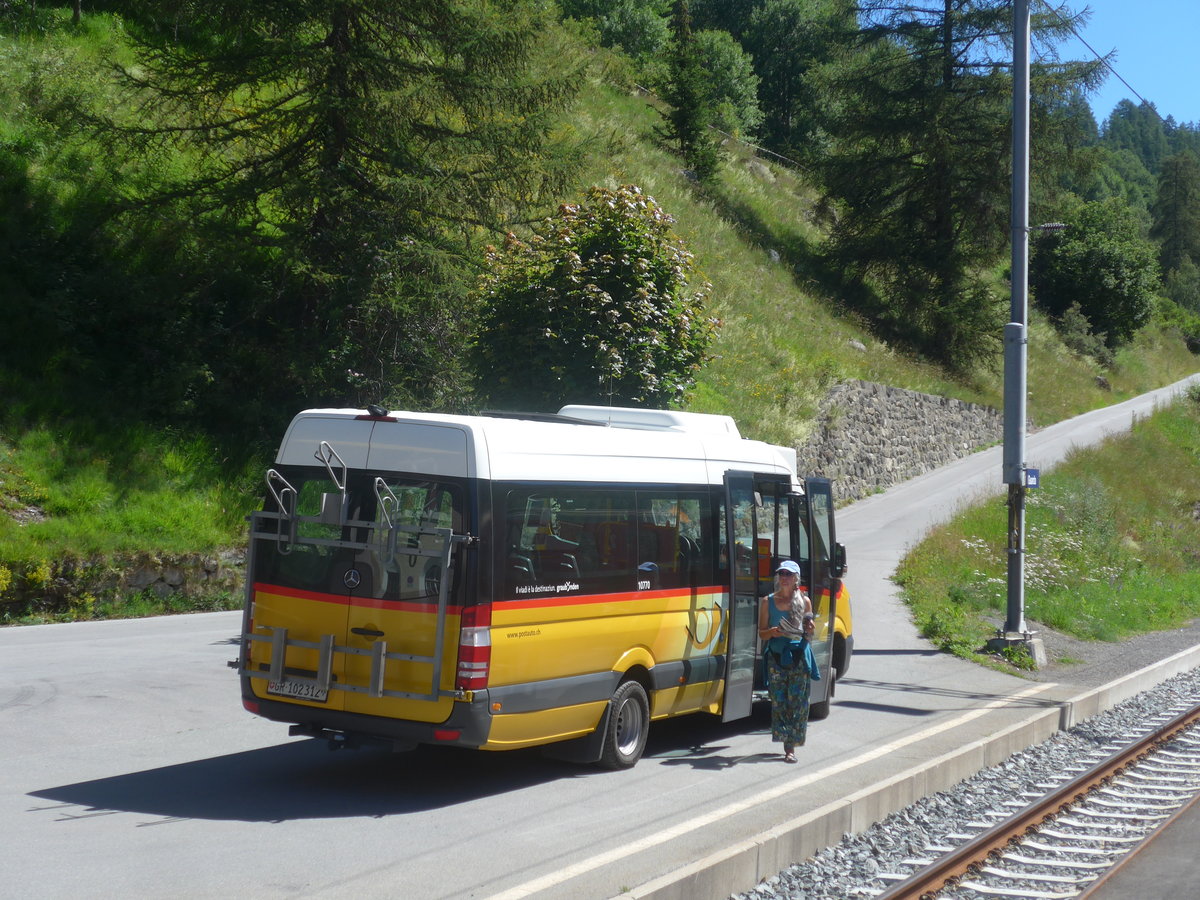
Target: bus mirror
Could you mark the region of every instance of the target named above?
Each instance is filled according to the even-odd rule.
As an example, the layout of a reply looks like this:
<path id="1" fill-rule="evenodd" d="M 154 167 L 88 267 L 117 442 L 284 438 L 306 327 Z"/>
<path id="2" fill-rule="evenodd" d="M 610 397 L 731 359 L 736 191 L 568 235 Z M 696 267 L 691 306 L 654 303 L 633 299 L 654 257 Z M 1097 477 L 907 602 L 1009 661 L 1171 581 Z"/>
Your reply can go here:
<path id="1" fill-rule="evenodd" d="M 830 563 L 830 569 L 832 577 L 841 579 L 844 575 L 847 567 L 845 546 L 839 542 L 834 544 L 833 551 Z"/>

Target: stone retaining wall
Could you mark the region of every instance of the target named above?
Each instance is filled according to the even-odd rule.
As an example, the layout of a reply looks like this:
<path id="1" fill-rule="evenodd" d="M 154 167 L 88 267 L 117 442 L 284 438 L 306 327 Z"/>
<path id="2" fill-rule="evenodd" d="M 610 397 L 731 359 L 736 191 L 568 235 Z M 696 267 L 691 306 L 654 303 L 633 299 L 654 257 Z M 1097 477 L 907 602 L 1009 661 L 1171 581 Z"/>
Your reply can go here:
<path id="1" fill-rule="evenodd" d="M 176 594 L 198 599 L 240 594 L 244 585 L 245 551 L 241 548 L 232 548 L 209 554 L 149 555 L 141 554 L 85 559 L 66 557 L 10 570 L 0 565 L 0 619 L 11 616 L 72 614 L 80 618 L 90 618 L 100 603 L 149 591 L 162 599 Z"/>
<path id="2" fill-rule="evenodd" d="M 830 478 L 834 483 L 834 497 L 839 503 L 855 500 L 932 470 L 967 455 L 976 449 L 1000 442 L 1003 437 L 1003 414 L 995 409 L 957 400 L 863 381 L 847 381 L 832 388 L 820 407 L 816 431 L 798 450 L 798 472 Z"/>
<path id="3" fill-rule="evenodd" d="M 245 562 L 245 550 L 239 548 L 222 550 L 212 555 L 188 554 L 171 557 L 142 557 L 120 574 L 118 586 L 123 591 L 137 593 L 148 589 L 161 597 L 180 591 L 188 593 L 222 590 L 238 592 L 242 591 Z"/>

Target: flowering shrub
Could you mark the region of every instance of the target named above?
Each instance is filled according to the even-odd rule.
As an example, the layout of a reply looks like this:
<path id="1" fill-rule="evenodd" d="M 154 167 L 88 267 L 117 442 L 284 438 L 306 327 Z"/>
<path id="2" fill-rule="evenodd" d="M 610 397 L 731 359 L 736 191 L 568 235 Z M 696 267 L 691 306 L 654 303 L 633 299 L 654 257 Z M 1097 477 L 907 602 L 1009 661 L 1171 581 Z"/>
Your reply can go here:
<path id="1" fill-rule="evenodd" d="M 489 247 L 479 294 L 483 307 L 476 356 L 481 391 L 494 407 L 555 411 L 566 402 L 660 406 L 681 402 L 705 358 L 718 323 L 704 315 L 704 302 L 712 286 L 702 280 L 692 285 L 693 257 L 670 229 L 674 221 L 652 198 L 636 187 L 626 186 L 615 190 L 593 187 L 584 203 L 562 205 L 557 215 L 541 223 L 527 242 L 510 234 L 501 248 Z"/>

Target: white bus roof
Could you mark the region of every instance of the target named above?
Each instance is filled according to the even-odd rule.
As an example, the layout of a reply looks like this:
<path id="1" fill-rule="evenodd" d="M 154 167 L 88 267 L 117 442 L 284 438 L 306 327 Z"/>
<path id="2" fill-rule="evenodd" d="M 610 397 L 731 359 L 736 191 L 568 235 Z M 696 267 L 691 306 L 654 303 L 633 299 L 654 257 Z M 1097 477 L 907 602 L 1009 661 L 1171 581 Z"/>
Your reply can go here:
<path id="1" fill-rule="evenodd" d="M 723 415 L 692 413 L 687 412 L 599 406 L 568 405 L 559 410 L 559 415 L 591 421 L 612 426 L 636 429 L 664 429 L 699 434 L 711 434 L 740 438 L 740 432 L 732 417 Z"/>
<path id="2" fill-rule="evenodd" d="M 726 470 L 746 470 L 787 475 L 795 481 L 796 451 L 740 437 L 730 417 L 651 410 L 575 406 L 562 409 L 562 420 L 544 416 L 525 419 L 510 414 L 469 416 L 393 411 L 381 416 L 350 409 L 313 409 L 299 413 L 288 428 L 277 455 L 277 465 L 320 466 L 315 454 L 325 442 L 349 468 L 507 481 L 624 482 L 698 484 L 721 484 Z"/>

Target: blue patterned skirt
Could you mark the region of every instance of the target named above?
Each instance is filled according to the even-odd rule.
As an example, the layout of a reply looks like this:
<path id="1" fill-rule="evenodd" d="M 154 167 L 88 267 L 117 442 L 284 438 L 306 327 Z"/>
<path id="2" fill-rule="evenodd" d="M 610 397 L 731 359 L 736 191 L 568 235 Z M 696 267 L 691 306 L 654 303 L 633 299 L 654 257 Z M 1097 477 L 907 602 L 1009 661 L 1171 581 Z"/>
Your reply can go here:
<path id="1" fill-rule="evenodd" d="M 774 652 L 766 652 L 766 662 L 768 682 L 767 686 L 771 702 L 771 729 L 773 741 L 800 746 L 805 743 L 809 712 L 810 676 L 807 668 L 801 661 L 790 667 L 783 666 Z"/>

